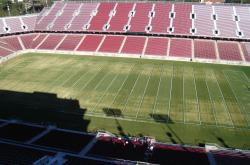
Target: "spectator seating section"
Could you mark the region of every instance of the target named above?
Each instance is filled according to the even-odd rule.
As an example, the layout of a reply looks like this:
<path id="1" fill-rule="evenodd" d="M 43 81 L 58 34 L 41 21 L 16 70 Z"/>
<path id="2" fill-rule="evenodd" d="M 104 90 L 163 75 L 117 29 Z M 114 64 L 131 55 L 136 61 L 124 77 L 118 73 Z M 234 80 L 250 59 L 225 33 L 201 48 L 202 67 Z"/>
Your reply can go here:
<path id="1" fill-rule="evenodd" d="M 69 2 L 65 4 L 65 6 L 62 11 L 61 15 L 57 17 L 51 29 L 51 30 L 56 31 L 63 31 L 68 27 L 66 26 L 72 18 L 73 15 L 75 11 L 79 7 L 79 3 L 73 2 Z"/>
<path id="2" fill-rule="evenodd" d="M 99 137 L 97 141 L 91 150 L 89 151 L 88 155 L 91 156 L 97 156 L 111 158 L 115 158 L 136 161 L 144 161 L 144 154 L 146 150 L 147 146 L 147 144 L 141 143 L 136 142 L 123 139 L 121 139 L 110 137 Z"/>
<path id="3" fill-rule="evenodd" d="M 209 40 L 194 40 L 194 55 L 196 58 L 209 59 L 216 59 L 216 52 L 215 45 L 215 41 Z"/>
<path id="4" fill-rule="evenodd" d="M 168 33 L 168 29 L 170 25 L 170 21 L 169 14 L 171 10 L 171 5 L 167 3 L 156 3 L 154 8 L 155 14 L 155 15 L 152 20 L 151 25 L 152 26 L 151 33 L 161 34 Z"/>
<path id="5" fill-rule="evenodd" d="M 242 31 L 244 36 L 242 37 L 245 38 L 250 38 L 250 30 L 249 32 L 250 26 L 250 16 L 249 7 L 237 6 L 235 6 L 235 9 L 237 14 L 239 18 L 239 21 L 238 22 L 240 30 Z"/>
<path id="6" fill-rule="evenodd" d="M 148 40 L 146 48 L 145 55 L 149 55 L 166 56 L 167 54 L 168 45 L 169 39 L 167 38 L 161 38 L 152 37 L 148 38 Z"/>
<path id="7" fill-rule="evenodd" d="M 28 34 L 24 35 L 21 35 L 20 38 L 26 50 L 27 49 L 31 49 L 31 44 L 36 36 L 38 35 L 36 34 Z"/>
<path id="8" fill-rule="evenodd" d="M 62 8 L 63 8 L 64 4 L 64 3 L 60 1 L 56 1 L 53 5 L 48 11 L 49 12 L 44 13 L 44 14 L 41 19 L 37 22 L 36 23 L 36 30 L 49 30 L 49 25 L 52 26 L 53 24 L 54 18 L 55 20 L 57 16 L 58 18 L 58 11 L 59 13 Z"/>
<path id="9" fill-rule="evenodd" d="M 9 26 L 10 30 L 9 32 L 12 33 L 19 32 L 23 31 L 22 26 L 22 24 L 20 20 L 20 17 L 8 17 L 4 19 L 6 20 L 5 21 L 8 28 Z"/>
<path id="10" fill-rule="evenodd" d="M 100 43 L 102 40 L 103 36 L 101 35 L 86 35 L 84 39 L 80 44 L 77 50 L 80 51 L 90 51 L 95 52 L 100 44 Z"/>
<path id="11" fill-rule="evenodd" d="M 43 49 L 52 50 L 56 48 L 57 44 L 59 44 L 64 36 L 65 35 L 55 34 L 49 34 L 49 36 L 43 41 L 39 47 L 39 49 Z"/>
<path id="12" fill-rule="evenodd" d="M 122 53 L 129 54 L 141 54 L 143 53 L 143 49 L 145 44 L 146 37 L 131 36 L 127 36 L 126 40 L 121 51 Z"/>
<path id="13" fill-rule="evenodd" d="M 30 45 L 30 48 L 33 49 L 38 48 L 36 47 L 40 45 L 39 44 L 43 41 L 44 38 L 45 40 L 45 36 L 46 38 L 48 34 L 39 34 L 36 36 L 35 37 Z"/>
<path id="14" fill-rule="evenodd" d="M 123 42 L 123 40 L 126 38 L 123 36 L 106 36 L 99 50 L 97 51 L 101 52 L 114 53 L 118 53 Z"/>
<path id="15" fill-rule="evenodd" d="M 200 36 L 214 36 L 213 29 L 214 31 L 214 22 L 213 22 L 211 13 L 213 12 L 212 10 L 212 6 L 206 5 L 193 5 L 195 16 L 196 18 L 194 20 L 194 27 L 196 28 L 196 32 L 195 35 Z"/>
<path id="16" fill-rule="evenodd" d="M 234 61 L 242 61 L 239 47 L 237 42 L 227 42 L 219 41 L 217 42 L 219 55 L 221 60 Z"/>
<path id="17" fill-rule="evenodd" d="M 182 34 L 190 35 L 190 29 L 192 26 L 192 21 L 190 17 L 190 13 L 192 12 L 192 5 L 190 4 L 174 4 L 174 11 L 176 14 L 175 13 L 175 18 L 173 20 L 173 24 L 174 30 L 173 34 Z"/>
<path id="18" fill-rule="evenodd" d="M 112 3 L 103 2 L 102 4 L 101 2 L 97 10 L 98 11 L 96 15 L 96 16 L 93 17 L 90 23 L 89 31 L 103 31 L 103 28 L 108 21 L 110 17 L 110 13 L 113 9 L 115 5 L 116 4 L 112 2 Z"/>
<path id="19" fill-rule="evenodd" d="M 35 29 L 35 25 L 37 17 L 37 15 L 32 15 L 28 16 L 24 16 L 19 18 L 21 19 L 23 23 L 22 27 L 23 26 L 22 32 L 23 31 L 33 31 Z"/>
<path id="20" fill-rule="evenodd" d="M 74 14 L 73 18 L 69 24 L 68 30 L 71 31 L 82 31 L 84 27 L 88 22 L 90 20 L 92 11 L 96 8 L 98 4 L 96 3 L 82 3 Z"/>
<path id="21" fill-rule="evenodd" d="M 160 164 L 197 164 L 208 165 L 210 164 L 207 157 L 205 150 L 201 148 L 195 148 L 185 147 L 174 145 L 169 145 L 155 144 L 154 147 L 152 155 L 152 157 L 149 162 L 151 163 Z"/>
<path id="22" fill-rule="evenodd" d="M 64 50 L 73 51 L 79 43 L 83 37 L 82 35 L 67 35 L 66 37 L 58 47 L 57 50 Z"/>
<path id="23" fill-rule="evenodd" d="M 0 58 L 3 57 L 7 56 L 15 52 L 13 51 L 11 51 L 11 50 L 0 47 Z"/>
<path id="24" fill-rule="evenodd" d="M 13 47 L 16 51 L 21 50 L 22 50 L 22 47 L 18 39 L 18 36 L 9 36 L 5 38 L 4 37 L 4 41 Z"/>
<path id="25" fill-rule="evenodd" d="M 215 13 L 217 16 L 218 17 L 216 21 L 217 25 L 217 27 L 219 30 L 220 36 L 225 37 L 237 37 L 236 33 L 237 29 L 236 23 L 233 16 L 234 16 L 233 7 L 231 6 L 214 6 L 215 9 Z"/>
<path id="26" fill-rule="evenodd" d="M 170 51 L 169 56 L 179 57 L 190 58 L 192 57 L 192 43 L 191 41 L 193 40 L 187 39 L 173 38 L 172 40 L 171 38 L 170 47 Z"/>
<path id="27" fill-rule="evenodd" d="M 250 43 L 241 43 L 242 50 L 246 61 L 250 62 Z"/>
<path id="28" fill-rule="evenodd" d="M 149 16 L 148 18 L 149 13 L 152 9 L 152 3 L 137 3 L 135 9 L 135 13 L 134 17 L 132 17 L 130 24 L 131 27 L 129 31 L 134 32 L 145 32 L 145 29 L 148 24 L 149 20 Z"/>
<path id="29" fill-rule="evenodd" d="M 0 40 L 0 56 L 6 56 L 19 50 L 28 49 L 54 50 L 67 51 L 78 51 L 106 53 L 117 53 L 135 55 L 141 55 L 150 56 L 171 58 L 172 57 L 186 58 L 186 60 L 192 58 L 197 59 L 201 59 L 230 61 L 243 61 L 249 62 L 250 60 L 249 54 L 250 50 L 250 44 L 247 42 L 217 41 L 211 40 L 177 38 L 157 37 L 134 36 L 128 35 L 129 36 L 119 35 L 106 35 L 88 34 L 84 35 L 80 34 L 57 34 L 34 33 L 30 34 L 26 34 L 18 36 L 12 36 L 2 37 Z"/>
<path id="30" fill-rule="evenodd" d="M 133 8 L 134 3 L 133 5 L 133 3 L 129 3 L 120 2 L 117 6 L 115 11 L 116 11 L 114 16 L 112 17 L 110 22 L 110 26 L 107 31 L 119 32 L 123 32 L 124 28 L 124 27 L 127 23 L 129 18 L 129 13 Z"/>

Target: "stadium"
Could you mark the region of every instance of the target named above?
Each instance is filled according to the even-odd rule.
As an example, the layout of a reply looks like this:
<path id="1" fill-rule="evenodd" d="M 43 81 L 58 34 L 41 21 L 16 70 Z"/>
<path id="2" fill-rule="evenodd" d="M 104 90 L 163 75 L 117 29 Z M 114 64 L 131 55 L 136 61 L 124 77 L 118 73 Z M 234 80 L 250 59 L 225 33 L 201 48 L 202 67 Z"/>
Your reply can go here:
<path id="1" fill-rule="evenodd" d="M 40 13 L 17 16 L 0 17 L 0 164 L 86 164 L 90 165 L 123 164 L 197 164 L 225 165 L 229 164 L 250 165 L 250 5 L 218 3 L 193 3 L 158 1 L 54 1 L 52 6 L 43 8 Z"/>

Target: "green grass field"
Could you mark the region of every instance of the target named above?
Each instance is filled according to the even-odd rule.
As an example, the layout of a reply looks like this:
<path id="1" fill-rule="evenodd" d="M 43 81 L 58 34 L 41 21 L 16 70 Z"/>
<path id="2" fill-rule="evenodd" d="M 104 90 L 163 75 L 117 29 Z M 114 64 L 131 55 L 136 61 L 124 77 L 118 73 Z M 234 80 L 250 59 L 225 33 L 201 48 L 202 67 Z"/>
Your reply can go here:
<path id="1" fill-rule="evenodd" d="M 78 56 L 41 54 L 25 54 L 1 64 L 0 77 L 0 90 L 7 90 L 29 92 L 37 91 L 57 94 L 59 98 L 77 99 L 81 107 L 87 110 L 83 117 L 91 121 L 88 127 L 89 131 L 100 129 L 104 129 L 116 133 L 120 133 L 122 128 L 123 134 L 136 135 L 146 135 L 156 137 L 156 139 L 164 142 L 168 142 L 190 144 L 196 144 L 206 142 L 217 143 L 224 146 L 243 148 L 250 148 L 250 90 L 248 89 L 250 85 L 250 67 L 232 66 L 194 63 L 122 58 Z"/>

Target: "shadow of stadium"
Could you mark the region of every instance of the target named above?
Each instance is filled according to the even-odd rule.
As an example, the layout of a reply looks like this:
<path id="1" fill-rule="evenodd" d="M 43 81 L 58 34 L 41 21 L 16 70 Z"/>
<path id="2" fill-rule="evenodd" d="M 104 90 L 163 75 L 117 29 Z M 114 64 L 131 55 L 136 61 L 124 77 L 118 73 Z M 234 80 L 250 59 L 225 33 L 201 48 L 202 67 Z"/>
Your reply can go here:
<path id="1" fill-rule="evenodd" d="M 54 125 L 61 128 L 72 129 L 82 131 L 87 131 L 87 127 L 91 121 L 84 119 L 84 115 L 87 109 L 81 109 L 78 100 L 58 98 L 56 94 L 36 92 L 32 93 L 21 92 L 4 90 L 0 90 L 0 118 L 9 119 L 14 119 L 46 125 Z"/>

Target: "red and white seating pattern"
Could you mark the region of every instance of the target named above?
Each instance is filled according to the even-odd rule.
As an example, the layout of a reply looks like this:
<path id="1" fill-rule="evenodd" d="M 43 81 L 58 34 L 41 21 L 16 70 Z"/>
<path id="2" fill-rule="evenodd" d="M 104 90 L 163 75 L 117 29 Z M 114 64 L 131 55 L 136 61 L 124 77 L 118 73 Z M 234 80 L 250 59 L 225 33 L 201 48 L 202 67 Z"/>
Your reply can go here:
<path id="1" fill-rule="evenodd" d="M 194 40 L 194 55 L 196 58 L 209 59 L 216 59 L 216 54 L 215 41 L 209 40 Z"/>
<path id="2" fill-rule="evenodd" d="M 131 3 L 126 3 L 120 2 L 122 3 L 118 3 L 118 4 L 115 11 L 116 11 L 114 16 L 112 17 L 110 22 L 110 26 L 107 31 L 119 32 L 123 32 L 124 27 L 127 23 L 129 18 L 129 12 L 133 9 L 133 5 L 135 4 Z"/>
<path id="3" fill-rule="evenodd" d="M 113 35 L 105 35 L 89 34 L 85 35 L 81 34 L 35 34 L 27 34 L 20 36 L 12 36 L 2 37 L 0 40 L 0 49 L 3 48 L 1 56 L 9 53 L 11 54 L 19 50 L 27 49 L 44 50 L 74 51 L 90 53 L 91 51 L 91 54 L 96 52 L 103 53 L 113 53 L 113 55 L 120 54 L 161 57 L 168 58 L 172 58 L 176 59 L 176 57 L 186 59 L 203 59 L 233 62 L 231 61 L 244 62 L 242 61 L 250 62 L 250 44 L 247 42 L 242 43 L 229 41 L 219 41 L 195 39 L 193 40 L 189 39 L 177 38 L 155 37 L 135 36 Z"/>
<path id="4" fill-rule="evenodd" d="M 168 38 L 160 38 L 150 37 L 149 39 L 148 37 L 147 46 L 144 54 L 147 55 L 165 56 L 167 55 L 167 52 L 169 40 Z"/>
<path id="5" fill-rule="evenodd" d="M 152 9 L 152 3 L 137 3 L 136 6 L 135 10 L 135 14 L 134 17 L 132 17 L 130 24 L 131 27 L 129 31 L 134 32 L 145 32 L 145 28 L 148 24 L 149 20 L 149 16 L 148 18 L 149 13 Z"/>
<path id="6" fill-rule="evenodd" d="M 91 31 L 103 31 L 103 28 L 108 21 L 110 17 L 110 13 L 113 9 L 115 5 L 115 3 L 109 3 L 105 2 L 100 4 L 97 10 L 98 11 L 96 15 L 97 16 L 94 16 L 90 23 L 90 26 L 88 30 Z"/>
<path id="7" fill-rule="evenodd" d="M 60 1 L 56 1 L 51 8 L 47 12 L 43 13 L 42 19 L 41 17 L 37 23 L 36 21 L 36 30 L 49 30 L 49 25 L 53 26 L 51 24 L 56 17 L 58 16 L 58 12 L 62 9 L 65 4 L 64 3 Z"/>
<path id="8" fill-rule="evenodd" d="M 30 43 L 30 48 L 33 49 L 35 49 L 38 45 L 39 47 L 39 43 L 40 45 L 43 40 L 43 38 L 44 40 L 46 36 L 47 38 L 47 34 L 39 34 L 34 38 L 33 39 L 31 45 Z"/>
<path id="9" fill-rule="evenodd" d="M 28 34 L 24 35 L 21 35 L 20 38 L 22 42 L 25 49 L 30 49 L 31 48 L 31 44 L 33 41 L 33 39 L 38 35 L 36 34 Z"/>
<path id="10" fill-rule="evenodd" d="M 121 51 L 121 53 L 130 54 L 141 54 L 143 53 L 143 49 L 145 45 L 146 37 L 131 36 L 127 36 L 126 40 Z"/>
<path id="11" fill-rule="evenodd" d="M 194 26 L 196 29 L 196 35 L 203 36 L 211 36 L 215 35 L 213 33 L 214 25 L 211 14 L 212 12 L 212 6 L 199 5 L 195 5 L 193 6 L 196 19 L 195 17 L 194 21 Z"/>
<path id="12" fill-rule="evenodd" d="M 151 33 L 166 33 L 164 34 L 168 33 L 168 28 L 170 25 L 170 21 L 169 14 L 171 10 L 171 6 L 173 5 L 162 3 L 156 3 L 155 5 L 154 12 L 155 10 L 155 15 L 152 20 L 151 25 L 152 26 Z"/>
<path id="13" fill-rule="evenodd" d="M 123 32 L 121 33 L 132 32 L 147 32 L 157 34 L 169 34 L 191 36 L 191 35 L 207 37 L 240 38 L 250 39 L 250 10 L 248 6 L 234 6 L 218 5 L 188 4 L 173 3 L 153 2 L 142 3 L 138 2 L 102 2 L 98 3 L 84 2 L 76 2 L 56 1 L 51 8 L 46 8 L 37 16 L 33 15 L 29 16 L 12 17 L 0 18 L 0 34 L 13 33 L 37 30 L 38 31 L 81 31 L 85 30 L 90 32 L 94 31 Z M 174 17 L 170 19 L 171 11 L 174 11 Z M 131 25 L 128 29 L 124 28 L 125 25 Z M 217 18 L 213 21 L 213 14 L 215 14 Z M 219 34 L 214 34 L 214 30 L 218 30 Z M 195 18 L 191 18 L 191 14 L 194 14 Z M 195 32 L 190 31 L 195 27 Z M 171 27 L 173 31 L 167 31 Z M 10 28 L 6 32 L 5 28 Z M 130 13 L 134 13 L 132 17 Z M 34 21 L 36 22 L 34 26 Z"/>
<path id="14" fill-rule="evenodd" d="M 51 30 L 56 31 L 63 31 L 67 28 L 67 24 L 69 23 L 72 18 L 73 14 L 74 14 L 75 10 L 77 10 L 79 6 L 79 3 L 71 2 L 69 2 L 64 5 L 66 5 L 63 10 L 60 16 L 58 16 L 53 25 L 51 29 Z"/>
<path id="15" fill-rule="evenodd" d="M 221 60 L 234 61 L 242 61 L 240 51 L 239 46 L 237 42 L 227 42 L 219 41 L 217 42 L 219 54 Z"/>
<path id="16" fill-rule="evenodd" d="M 42 49 L 51 50 L 55 49 L 58 44 L 59 44 L 62 39 L 63 39 L 64 35 L 58 34 L 50 34 L 46 39 L 41 42 L 41 44 L 38 48 L 38 49 Z"/>
<path id="17" fill-rule="evenodd" d="M 190 29 L 192 26 L 192 20 L 190 18 L 190 14 L 192 11 L 192 5 L 190 4 L 175 4 L 174 7 L 175 17 L 173 21 L 173 24 L 174 30 L 173 34 L 189 34 L 190 36 Z"/>
<path id="18" fill-rule="evenodd" d="M 72 20 L 70 24 L 69 23 L 69 27 L 68 30 L 71 31 L 82 31 L 84 27 L 88 22 L 90 20 L 92 11 L 97 7 L 97 3 L 83 3 L 79 6 L 79 10 L 78 8 L 75 14 L 74 12 L 75 15 Z"/>
<path id="19" fill-rule="evenodd" d="M 173 38 L 172 40 L 171 38 L 170 45 L 170 51 L 169 56 L 179 57 L 190 58 L 192 57 L 192 41 L 191 39 L 187 39 Z"/>
<path id="20" fill-rule="evenodd" d="M 100 44 L 103 38 L 103 36 L 101 35 L 86 35 L 84 39 L 80 44 L 77 50 L 80 51 L 84 51 L 95 52 Z"/>
<path id="21" fill-rule="evenodd" d="M 57 50 L 66 50 L 70 51 L 74 50 L 79 43 L 83 37 L 82 35 L 67 35 L 66 37 L 58 47 Z"/>
<path id="22" fill-rule="evenodd" d="M 250 43 L 241 43 L 242 50 L 244 55 L 244 57 L 246 61 L 250 62 Z"/>
<path id="23" fill-rule="evenodd" d="M 236 12 L 239 17 L 239 21 L 238 22 L 240 29 L 243 33 L 243 38 L 250 38 L 250 30 L 249 32 L 250 26 L 250 11 L 249 7 L 237 6 L 235 8 Z"/>
<path id="24" fill-rule="evenodd" d="M 237 37 L 236 33 L 237 29 L 236 22 L 235 23 L 234 18 L 233 7 L 231 6 L 214 6 L 215 10 L 215 14 L 216 13 L 218 17 L 216 21 L 217 25 L 217 27 L 219 30 L 219 35 L 223 37 Z"/>
<path id="25" fill-rule="evenodd" d="M 24 16 L 9 17 L 5 17 L 1 19 L 0 20 L 0 34 L 15 33 L 21 32 L 32 31 L 34 30 L 35 24 L 37 17 L 37 15 L 26 15 Z"/>
<path id="26" fill-rule="evenodd" d="M 97 51 L 101 52 L 114 53 L 118 53 L 123 42 L 125 38 L 124 36 L 106 36 L 99 50 Z"/>

